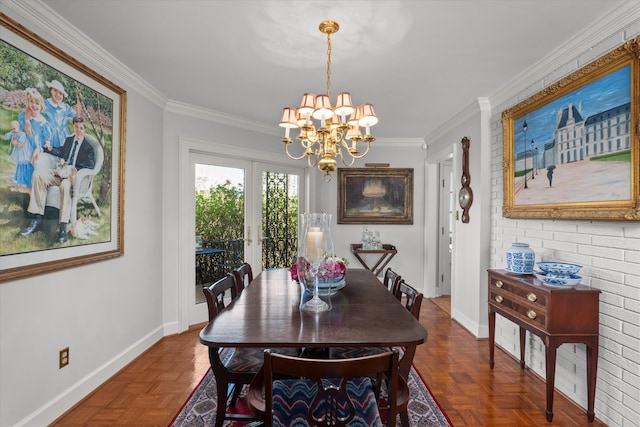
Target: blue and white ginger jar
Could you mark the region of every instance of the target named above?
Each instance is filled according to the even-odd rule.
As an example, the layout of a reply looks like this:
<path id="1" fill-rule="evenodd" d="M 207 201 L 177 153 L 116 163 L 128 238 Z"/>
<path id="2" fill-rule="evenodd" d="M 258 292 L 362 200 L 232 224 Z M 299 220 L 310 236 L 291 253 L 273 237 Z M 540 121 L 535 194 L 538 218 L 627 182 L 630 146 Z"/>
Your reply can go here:
<path id="1" fill-rule="evenodd" d="M 520 274 L 532 274 L 533 272 L 535 261 L 535 253 L 529 246 L 529 244 L 523 243 L 513 243 L 511 247 L 507 251 L 506 255 L 507 265 L 507 270 L 510 272 Z"/>

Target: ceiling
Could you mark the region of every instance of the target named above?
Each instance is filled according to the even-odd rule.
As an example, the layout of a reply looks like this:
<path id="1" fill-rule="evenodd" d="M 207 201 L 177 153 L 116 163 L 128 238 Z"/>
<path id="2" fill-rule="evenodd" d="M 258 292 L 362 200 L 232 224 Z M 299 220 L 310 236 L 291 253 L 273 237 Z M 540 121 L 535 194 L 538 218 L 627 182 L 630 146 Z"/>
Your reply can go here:
<path id="1" fill-rule="evenodd" d="M 356 104 L 373 103 L 381 122 L 371 130 L 377 138 L 423 138 L 479 97 L 488 97 L 618 5 L 620 1 L 604 0 L 226 0 L 46 0 L 47 5 L 171 100 L 277 127 L 283 107 L 298 105 L 304 92 L 326 93 L 327 37 L 317 29 L 321 20 L 332 19 L 340 23 L 340 31 L 332 36 L 331 92 L 333 103 L 338 92 L 350 91 Z"/>

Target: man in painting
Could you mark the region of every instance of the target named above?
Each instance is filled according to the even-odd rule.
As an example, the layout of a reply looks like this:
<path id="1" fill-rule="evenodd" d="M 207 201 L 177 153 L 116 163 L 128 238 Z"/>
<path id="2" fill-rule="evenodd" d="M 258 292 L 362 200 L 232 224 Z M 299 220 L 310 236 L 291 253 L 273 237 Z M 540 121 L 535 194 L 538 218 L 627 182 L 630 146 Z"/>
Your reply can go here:
<path id="1" fill-rule="evenodd" d="M 86 168 L 92 169 L 95 164 L 95 154 L 91 144 L 85 141 L 93 137 L 85 134 L 84 118 L 76 117 L 73 120 L 74 134 L 65 139 L 62 147 L 54 147 L 50 146 L 40 147 L 34 151 L 33 160 L 45 149 L 51 154 L 65 161 L 64 173 L 57 169 L 36 169 L 33 174 L 32 181 L 32 190 L 27 211 L 35 215 L 30 225 L 20 232 L 20 236 L 26 236 L 38 231 L 41 227 L 44 216 L 45 202 L 48 188 L 52 186 L 59 187 L 60 198 L 58 242 L 62 244 L 67 241 L 67 224 L 70 218 L 72 201 L 73 179 L 77 171 Z"/>
<path id="2" fill-rule="evenodd" d="M 547 167 L 547 176 L 549 183 L 549 187 L 552 187 L 553 171 L 555 168 L 556 167 L 552 165 L 552 166 Z"/>

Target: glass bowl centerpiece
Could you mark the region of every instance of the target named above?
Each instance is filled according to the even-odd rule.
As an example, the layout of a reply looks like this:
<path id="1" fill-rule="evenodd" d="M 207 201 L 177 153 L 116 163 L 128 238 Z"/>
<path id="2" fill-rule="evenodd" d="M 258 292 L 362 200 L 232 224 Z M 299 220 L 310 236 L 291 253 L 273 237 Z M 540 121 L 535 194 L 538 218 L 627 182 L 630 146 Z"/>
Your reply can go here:
<path id="1" fill-rule="evenodd" d="M 318 270 L 318 290 L 320 295 L 334 294 L 345 286 L 345 276 L 349 262 L 347 258 L 340 258 L 335 254 L 324 257 Z M 311 273 L 311 265 L 304 257 L 300 257 L 291 266 L 290 270 L 292 279 L 299 282 L 302 277 L 304 284 L 308 283 L 310 292 L 313 284 Z"/>

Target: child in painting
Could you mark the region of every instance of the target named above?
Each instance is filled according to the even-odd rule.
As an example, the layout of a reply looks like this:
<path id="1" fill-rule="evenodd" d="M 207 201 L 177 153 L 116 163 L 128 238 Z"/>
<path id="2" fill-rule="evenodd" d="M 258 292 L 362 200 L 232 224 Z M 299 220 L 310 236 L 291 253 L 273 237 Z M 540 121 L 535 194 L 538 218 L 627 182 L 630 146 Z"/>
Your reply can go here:
<path id="1" fill-rule="evenodd" d="M 30 177 L 25 176 L 25 172 L 31 174 L 28 171 L 30 164 L 32 150 L 26 134 L 22 131 L 21 132 L 20 124 L 16 119 L 10 123 L 11 131 L 4 135 L 4 139 L 9 141 L 12 146 L 11 159 L 17 164 L 14 179 L 17 184 L 26 186 L 30 179 Z"/>
<path id="2" fill-rule="evenodd" d="M 68 127 L 69 120 L 75 118 L 78 112 L 71 107 L 68 103 L 64 102 L 64 98 L 68 97 L 63 85 L 57 79 L 45 83 L 49 89 L 50 98 L 45 100 L 45 105 L 46 111 L 45 115 L 51 127 L 52 135 L 50 143 L 52 147 L 60 147 L 64 142 L 66 138 L 70 135 Z"/>
<path id="3" fill-rule="evenodd" d="M 27 88 L 26 107 L 25 111 L 20 113 L 18 117 L 18 121 L 27 135 L 27 139 L 30 144 L 31 162 L 27 164 L 23 171 L 22 171 L 26 187 L 31 189 L 31 178 L 34 168 L 34 160 L 33 153 L 36 148 L 41 148 L 45 146 L 49 146 L 52 134 L 50 126 L 43 114 L 45 110 L 44 100 L 41 94 L 35 88 Z M 27 123 L 31 131 L 31 136 L 25 125 Z"/>

